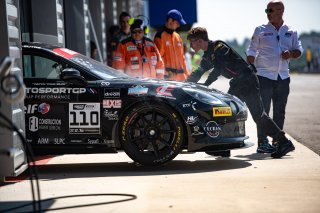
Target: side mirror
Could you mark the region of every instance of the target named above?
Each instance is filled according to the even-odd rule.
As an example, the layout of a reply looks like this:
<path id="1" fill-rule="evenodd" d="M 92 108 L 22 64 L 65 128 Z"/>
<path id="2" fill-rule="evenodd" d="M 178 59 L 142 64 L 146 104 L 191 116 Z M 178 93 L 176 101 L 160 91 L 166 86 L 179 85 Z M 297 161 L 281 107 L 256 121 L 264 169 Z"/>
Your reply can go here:
<path id="1" fill-rule="evenodd" d="M 88 85 L 86 79 L 82 76 L 81 75 L 79 71 L 73 68 L 67 68 L 63 70 L 60 76 L 61 79 L 71 84 L 79 85 L 84 86 Z"/>

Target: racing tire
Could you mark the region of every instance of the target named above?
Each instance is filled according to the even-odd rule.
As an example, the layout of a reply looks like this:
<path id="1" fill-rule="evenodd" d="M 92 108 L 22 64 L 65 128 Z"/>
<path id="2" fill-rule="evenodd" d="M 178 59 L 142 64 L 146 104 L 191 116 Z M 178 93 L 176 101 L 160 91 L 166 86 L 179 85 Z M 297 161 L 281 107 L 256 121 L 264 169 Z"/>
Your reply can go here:
<path id="1" fill-rule="evenodd" d="M 146 103 L 136 105 L 126 112 L 120 121 L 119 132 L 121 145 L 126 154 L 134 161 L 142 165 L 149 166 L 154 166 L 163 164 L 170 161 L 178 155 L 183 144 L 185 129 L 182 120 L 176 112 L 168 106 L 163 103 L 158 102 Z"/>

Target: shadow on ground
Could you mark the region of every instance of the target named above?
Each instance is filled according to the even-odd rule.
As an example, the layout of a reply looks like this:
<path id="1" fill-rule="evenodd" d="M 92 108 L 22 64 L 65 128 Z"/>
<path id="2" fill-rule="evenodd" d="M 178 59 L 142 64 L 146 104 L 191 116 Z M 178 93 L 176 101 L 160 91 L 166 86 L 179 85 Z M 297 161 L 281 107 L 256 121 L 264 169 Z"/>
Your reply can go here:
<path id="1" fill-rule="evenodd" d="M 252 164 L 243 160 L 224 158 L 217 158 L 208 160 L 194 161 L 174 160 L 165 165 L 156 167 L 138 166 L 133 163 L 125 162 L 97 163 L 66 164 L 50 164 L 37 166 L 39 177 L 43 181 L 47 180 L 71 178 L 96 177 L 100 177 L 139 176 L 169 175 L 178 174 L 201 173 L 245 168 L 251 166 Z"/>

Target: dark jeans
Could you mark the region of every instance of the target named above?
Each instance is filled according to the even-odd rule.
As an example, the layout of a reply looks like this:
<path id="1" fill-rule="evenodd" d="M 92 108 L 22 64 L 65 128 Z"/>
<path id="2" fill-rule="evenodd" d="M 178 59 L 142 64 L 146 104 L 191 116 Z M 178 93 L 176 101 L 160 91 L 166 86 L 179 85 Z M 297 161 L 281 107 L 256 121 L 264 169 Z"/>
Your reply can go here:
<path id="1" fill-rule="evenodd" d="M 245 75 L 240 78 L 233 78 L 230 82 L 230 87 L 228 93 L 236 96 L 245 102 L 251 114 L 253 119 L 259 128 L 264 130 L 267 135 L 272 137 L 275 141 L 279 141 L 285 134 L 267 114 L 264 109 L 260 93 L 259 86 L 259 82 L 257 77 L 254 72 L 249 71 Z"/>
<path id="2" fill-rule="evenodd" d="M 279 75 L 277 80 L 273 80 L 260 76 L 258 76 L 260 87 L 260 91 L 262 100 L 266 113 L 269 115 L 270 110 L 271 106 L 271 102 L 272 100 L 273 112 L 273 119 L 280 129 L 283 129 L 285 117 L 285 111 L 287 103 L 288 97 L 290 91 L 289 86 L 290 82 L 290 78 L 289 78 L 282 80 Z M 258 141 L 263 141 L 267 136 L 262 128 L 259 128 L 257 125 Z"/>

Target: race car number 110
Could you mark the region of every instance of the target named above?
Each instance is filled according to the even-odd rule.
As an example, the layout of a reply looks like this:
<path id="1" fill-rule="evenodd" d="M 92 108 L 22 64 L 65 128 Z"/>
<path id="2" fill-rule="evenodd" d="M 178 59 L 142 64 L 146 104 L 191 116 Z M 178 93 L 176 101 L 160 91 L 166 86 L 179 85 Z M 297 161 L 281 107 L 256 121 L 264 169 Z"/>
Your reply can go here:
<path id="1" fill-rule="evenodd" d="M 69 103 L 69 134 L 100 134 L 100 103 Z"/>

